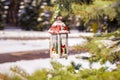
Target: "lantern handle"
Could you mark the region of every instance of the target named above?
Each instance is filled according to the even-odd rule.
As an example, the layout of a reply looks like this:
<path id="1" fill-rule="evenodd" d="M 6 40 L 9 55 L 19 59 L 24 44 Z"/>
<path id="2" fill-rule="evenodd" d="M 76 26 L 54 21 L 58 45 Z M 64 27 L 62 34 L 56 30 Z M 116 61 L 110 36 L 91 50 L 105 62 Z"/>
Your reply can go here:
<path id="1" fill-rule="evenodd" d="M 57 19 L 58 20 L 62 20 L 63 19 L 62 16 L 58 16 Z"/>

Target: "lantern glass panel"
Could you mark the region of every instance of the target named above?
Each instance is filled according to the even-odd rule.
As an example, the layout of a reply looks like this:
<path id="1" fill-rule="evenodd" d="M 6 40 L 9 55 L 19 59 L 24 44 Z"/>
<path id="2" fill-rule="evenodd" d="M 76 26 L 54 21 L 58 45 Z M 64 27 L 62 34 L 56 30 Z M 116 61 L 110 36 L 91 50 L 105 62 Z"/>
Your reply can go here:
<path id="1" fill-rule="evenodd" d="M 61 43 L 62 45 L 66 45 L 66 39 L 67 41 L 66 37 L 67 38 L 66 34 L 61 34 Z"/>
<path id="2" fill-rule="evenodd" d="M 62 55 L 65 54 L 67 54 L 67 34 L 61 34 L 61 51 Z"/>
<path id="3" fill-rule="evenodd" d="M 52 47 L 52 51 L 57 54 L 58 52 L 58 36 L 56 35 L 52 35 L 52 45 L 51 43 Z"/>

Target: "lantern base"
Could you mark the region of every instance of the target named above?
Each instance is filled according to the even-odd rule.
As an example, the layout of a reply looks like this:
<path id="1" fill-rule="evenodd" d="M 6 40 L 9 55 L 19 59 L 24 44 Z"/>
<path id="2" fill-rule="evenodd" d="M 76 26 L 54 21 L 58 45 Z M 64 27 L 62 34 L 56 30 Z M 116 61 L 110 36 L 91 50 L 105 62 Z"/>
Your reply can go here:
<path id="1" fill-rule="evenodd" d="M 60 58 L 59 54 L 52 54 L 51 53 L 50 58 L 54 59 L 53 58 L 57 59 Z"/>
<path id="2" fill-rule="evenodd" d="M 51 53 L 50 58 L 54 59 L 52 58 L 56 59 L 63 58 L 68 59 L 68 55 L 66 54 L 61 55 L 61 56 L 58 54 L 52 54 Z"/>

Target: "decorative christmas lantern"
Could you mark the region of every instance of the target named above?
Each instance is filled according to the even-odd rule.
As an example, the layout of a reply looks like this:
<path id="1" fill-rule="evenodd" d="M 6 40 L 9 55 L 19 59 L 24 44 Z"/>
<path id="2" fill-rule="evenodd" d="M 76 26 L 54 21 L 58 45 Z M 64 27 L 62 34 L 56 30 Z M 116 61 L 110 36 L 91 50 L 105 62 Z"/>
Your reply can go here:
<path id="1" fill-rule="evenodd" d="M 68 32 L 69 34 L 68 27 L 61 21 L 62 19 L 62 17 L 57 17 L 57 19 L 52 25 L 48 31 L 51 35 L 50 40 L 50 57 L 52 58 L 56 58 L 57 57 L 58 58 L 63 57 L 67 58 L 68 54 Z"/>

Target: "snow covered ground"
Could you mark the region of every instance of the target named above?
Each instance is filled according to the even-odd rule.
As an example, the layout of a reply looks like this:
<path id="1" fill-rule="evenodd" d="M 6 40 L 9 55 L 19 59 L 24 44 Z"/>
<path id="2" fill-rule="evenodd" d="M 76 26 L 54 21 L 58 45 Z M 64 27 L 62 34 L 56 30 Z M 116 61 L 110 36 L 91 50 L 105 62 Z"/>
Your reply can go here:
<path id="1" fill-rule="evenodd" d="M 42 32 L 38 31 L 21 31 L 17 30 L 19 31 L 14 30 L 16 31 L 12 31 L 10 30 L 11 31 L 7 30 L 9 31 L 0 31 L 0 38 L 8 37 L 12 37 L 16 38 L 19 37 L 17 38 L 31 37 L 33 38 L 38 37 L 42 37 L 40 38 L 44 37 L 48 37 L 51 35 L 46 31 Z M 93 33 L 91 33 L 79 32 L 75 30 L 71 30 L 69 36 L 70 37 L 74 37 L 87 36 L 93 36 Z"/>
<path id="2" fill-rule="evenodd" d="M 6 40 L 2 40 L 1 38 L 0 43 L 0 54 L 2 54 L 12 52 L 27 51 L 34 50 L 49 49 L 49 39 L 35 40 L 8 40 L 10 39 Z M 9 62 L 0 64 L 0 73 L 4 73 L 8 74 L 11 73 L 10 68 L 16 66 L 17 66 L 23 69 L 28 73 L 31 74 L 36 70 L 44 68 L 52 68 L 51 64 L 49 63 L 53 60 L 49 58 L 45 58 L 47 59 L 42 59 L 28 60 L 24 60 L 13 62 Z M 46 32 L 40 32 L 28 31 L 30 32 L 22 31 L 0 31 L 0 38 L 7 37 L 49 37 L 49 34 Z M 62 59 L 55 59 L 55 61 L 57 61 L 66 66 L 71 64 L 69 63 L 72 61 L 73 61 L 77 63 L 80 63 L 81 64 L 83 68 L 89 68 L 90 63 L 86 60 L 79 59 L 75 58 L 75 55 L 71 55 L 73 56 L 69 56 L 68 59 L 60 58 Z M 86 42 L 86 40 L 82 38 L 69 38 L 68 42 L 69 46 L 72 46 L 77 44 L 81 44 L 81 45 Z M 112 65 L 112 64 L 108 62 L 104 65 L 100 65 L 100 63 L 94 63 L 92 66 L 92 67 L 97 69 L 103 66 L 109 67 L 108 68 L 108 70 L 110 70 L 117 67 L 115 66 L 117 65 Z M 86 36 L 93 36 L 93 34 L 91 33 L 80 33 L 76 32 L 72 31 L 74 32 L 71 31 L 70 35 L 69 33 L 69 37 L 73 37 Z M 89 53 L 84 53 L 85 56 L 89 55 Z M 80 55 L 82 55 L 81 53 Z"/>
<path id="3" fill-rule="evenodd" d="M 48 69 L 52 69 L 52 67 L 50 63 L 52 61 L 56 61 L 60 63 L 65 66 L 71 65 L 70 64 L 72 61 L 76 63 L 77 64 L 81 64 L 82 66 L 81 70 L 82 69 L 84 69 L 88 68 L 86 69 L 90 68 L 90 64 L 87 60 L 79 59 L 78 59 L 73 55 L 74 56 L 69 56 L 68 59 L 60 58 L 62 59 L 52 59 L 48 58 L 44 59 L 28 60 L 23 60 L 15 62 L 11 62 L 5 63 L 0 64 L 0 73 L 8 74 L 12 74 L 12 72 L 10 70 L 11 67 L 15 67 L 16 66 L 22 69 L 28 73 L 28 74 L 32 74 L 33 73 L 37 70 L 43 69 L 44 68 Z M 101 65 L 98 61 L 98 63 L 94 63 L 92 64 L 92 68 L 98 69 L 102 67 L 107 67 L 109 71 L 116 68 L 116 65 L 114 64 L 109 63 L 111 62 L 106 62 L 106 64 L 105 65 Z M 89 53 L 88 53 L 84 53 L 82 54 L 89 55 Z"/>
<path id="4" fill-rule="evenodd" d="M 45 40 L 41 39 L 43 40 L 0 40 L 0 54 L 2 54 L 14 52 L 28 51 L 39 50 L 45 49 L 49 49 L 49 39 L 43 39 Z M 78 44 L 82 44 L 86 42 L 86 40 L 81 38 L 70 38 L 68 41 L 69 46 L 77 45 Z"/>
<path id="5" fill-rule="evenodd" d="M 15 52 L 26 51 L 38 50 L 45 49 L 49 49 L 49 39 L 45 39 L 29 40 L 10 40 L 9 38 L 27 38 L 25 37 L 32 38 L 39 38 L 37 37 L 42 38 L 47 38 L 45 37 L 49 38 L 50 34 L 48 32 L 44 32 L 28 31 L 0 31 L 0 39 L 1 37 L 0 44 L 0 54 L 5 53 Z M 93 36 L 93 34 L 91 33 L 79 33 L 76 31 L 71 31 L 70 35 L 69 33 L 68 45 L 71 46 L 78 44 L 81 44 L 86 42 L 86 40 L 82 38 L 78 38 L 78 37 L 83 36 Z M 4 40 L 6 39 L 1 39 L 3 38 L 7 38 L 9 39 Z"/>
<path id="6" fill-rule="evenodd" d="M 49 40 L 47 39 L 45 40 L 0 40 L 0 54 L 2 54 L 14 52 L 28 51 L 37 50 L 44 49 L 48 49 L 49 48 L 48 43 L 49 45 Z"/>

